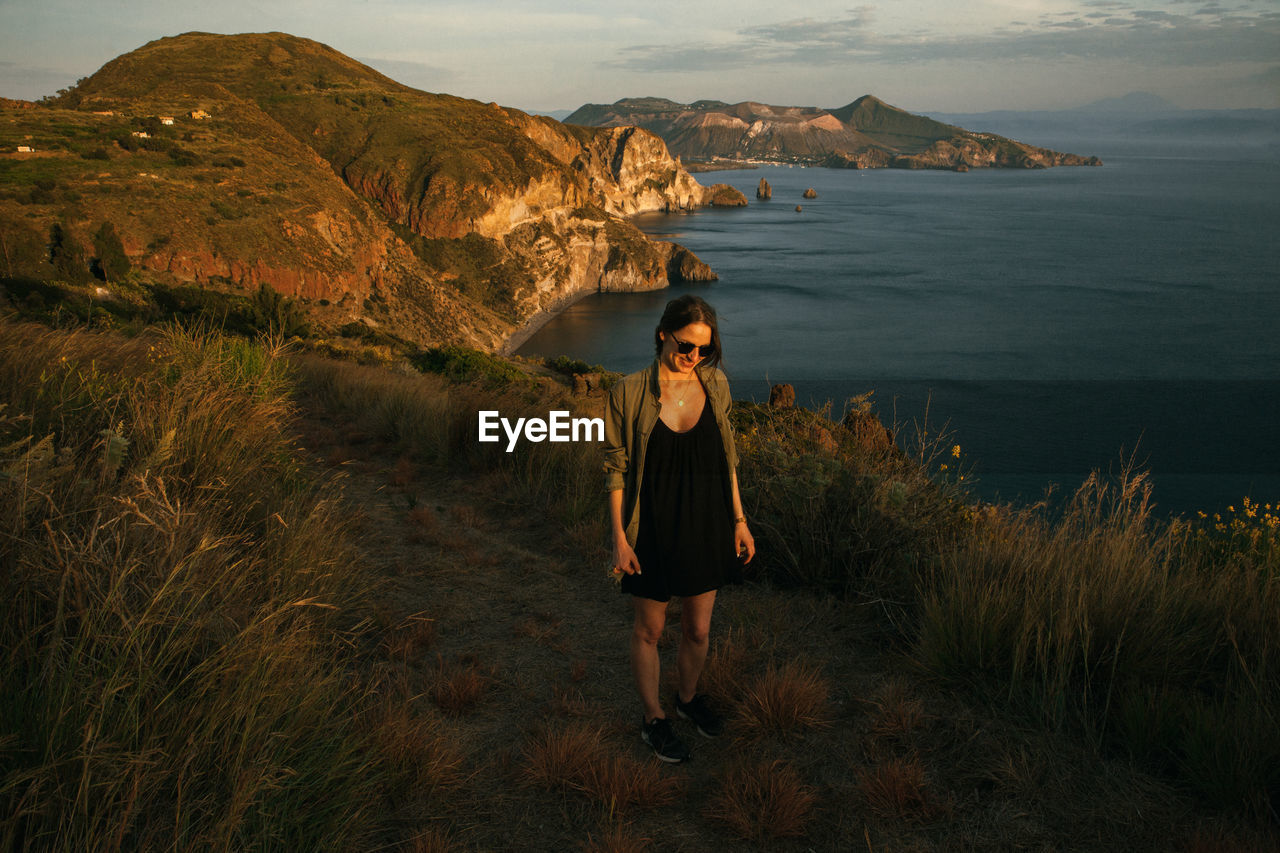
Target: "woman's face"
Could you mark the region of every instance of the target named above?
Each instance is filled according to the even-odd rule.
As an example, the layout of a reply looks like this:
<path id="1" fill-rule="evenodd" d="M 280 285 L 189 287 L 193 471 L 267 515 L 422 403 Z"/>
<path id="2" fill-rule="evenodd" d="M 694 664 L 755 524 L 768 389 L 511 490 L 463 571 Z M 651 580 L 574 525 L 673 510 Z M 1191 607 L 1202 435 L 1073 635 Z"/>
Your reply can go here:
<path id="1" fill-rule="evenodd" d="M 695 347 L 709 345 L 712 341 L 712 332 L 710 326 L 700 321 L 696 321 L 670 333 L 660 333 L 663 343 L 661 358 L 669 370 L 681 373 L 690 373 L 702 359 Z M 695 348 L 687 354 L 680 353 L 677 343 L 694 344 Z"/>

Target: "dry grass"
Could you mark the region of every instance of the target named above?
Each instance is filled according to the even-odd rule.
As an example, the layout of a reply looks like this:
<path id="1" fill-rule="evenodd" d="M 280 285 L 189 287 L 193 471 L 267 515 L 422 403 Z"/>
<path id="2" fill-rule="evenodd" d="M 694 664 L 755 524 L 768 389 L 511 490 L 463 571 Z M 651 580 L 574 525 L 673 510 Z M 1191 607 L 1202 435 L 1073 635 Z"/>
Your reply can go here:
<path id="1" fill-rule="evenodd" d="M 433 644 L 436 638 L 436 620 L 421 614 L 415 614 L 406 618 L 385 635 L 382 646 L 388 658 L 401 663 L 408 663 L 417 659 L 419 655 Z"/>
<path id="2" fill-rule="evenodd" d="M 448 511 L 451 522 L 460 528 L 475 530 L 483 529 L 485 523 L 483 515 L 473 505 L 460 503 L 450 507 Z"/>
<path id="3" fill-rule="evenodd" d="M 548 789 L 578 793 L 616 813 L 622 813 L 631 809 L 653 809 L 671 804 L 676 797 L 680 782 L 652 761 L 642 763 L 620 752 L 606 740 L 603 732 L 586 724 L 570 724 L 564 727 L 548 729 L 530 738 L 525 750 L 525 778 L 533 784 Z"/>
<path id="4" fill-rule="evenodd" d="M 514 626 L 514 632 L 516 636 L 526 638 L 535 642 L 554 646 L 560 637 L 561 620 L 546 614 L 534 614 L 524 618 Z"/>
<path id="5" fill-rule="evenodd" d="M 928 669 L 953 678 L 994 682 L 1043 724 L 1080 726 L 1094 737 L 1155 766 L 1174 771 L 1211 802 L 1242 804 L 1260 816 L 1273 814 L 1269 800 L 1280 785 L 1280 743 L 1273 735 L 1280 723 L 1280 600 L 1280 571 L 1274 550 L 1248 548 L 1224 556 L 1183 524 L 1154 520 L 1147 478 L 1125 472 L 1114 481 L 1095 476 L 1084 484 L 1058 519 L 1034 511 L 982 513 L 924 583 L 916 656 Z"/>
<path id="6" fill-rule="evenodd" d="M 886 683 L 878 692 L 876 698 L 870 702 L 874 710 L 870 724 L 870 730 L 875 736 L 892 740 L 902 739 L 914 732 L 922 725 L 926 718 L 923 702 L 917 698 L 911 696 L 908 686 L 900 679 L 893 679 Z"/>
<path id="7" fill-rule="evenodd" d="M 829 725 L 829 685 L 817 669 L 798 661 L 789 661 L 780 665 L 770 665 L 763 674 L 747 684 L 735 717 L 734 731 L 737 736 L 747 739 L 784 734 L 801 729 L 812 729 Z"/>
<path id="8" fill-rule="evenodd" d="M 400 456 L 388 475 L 388 484 L 397 488 L 405 488 L 414 482 L 417 477 L 417 469 L 410 458 L 406 456 Z"/>
<path id="9" fill-rule="evenodd" d="M 759 840 L 804 836 L 817 796 L 813 789 L 805 783 L 792 766 L 780 760 L 765 763 L 733 765 L 725 772 L 707 806 L 706 817 L 726 825 L 740 839 Z"/>
<path id="10" fill-rule="evenodd" d="M 727 633 L 722 637 L 716 640 L 708 654 L 699 683 L 700 689 L 727 708 L 738 705 L 745 690 L 748 665 L 753 656 L 752 652 L 739 643 L 733 633 Z"/>
<path id="11" fill-rule="evenodd" d="M 300 849 L 360 845 L 382 793 L 398 776 L 359 723 L 368 697 L 351 675 L 352 624 L 366 583 L 353 554 L 336 484 L 316 481 L 303 469 L 292 442 L 288 375 L 278 347 L 180 331 L 134 341 L 6 324 L 0 336 L 0 564 L 0 592 L 7 614 L 0 626 L 0 719 L 22 732 L 23 750 L 6 749 L 0 791 L 0 845 L 6 848 L 101 849 L 154 846 L 162 835 L 194 847 L 236 847 L 246 838 L 271 836 Z"/>
<path id="12" fill-rule="evenodd" d="M 407 853 L 451 853 L 460 847 L 447 832 L 436 828 L 432 828 L 417 834 L 400 848 Z"/>
<path id="13" fill-rule="evenodd" d="M 405 537 L 409 544 L 434 546 L 449 551 L 459 551 L 464 549 L 470 544 L 464 529 L 443 522 L 438 511 L 431 506 L 415 506 L 409 510 L 406 516 L 410 527 Z"/>
<path id="14" fill-rule="evenodd" d="M 553 697 L 550 703 L 549 710 L 551 714 L 561 717 L 586 717 L 598 715 L 601 711 L 600 707 L 586 699 L 581 690 L 557 686 L 553 690 Z"/>
<path id="15" fill-rule="evenodd" d="M 1178 849 L 1182 853 L 1273 853 L 1277 849 L 1275 837 L 1266 837 L 1255 831 L 1244 830 L 1208 829 L 1201 828 L 1195 831 Z"/>
<path id="16" fill-rule="evenodd" d="M 455 716 L 467 713 L 474 709 L 484 696 L 492 679 L 475 661 L 464 661 L 454 664 L 446 664 L 443 657 L 439 655 L 434 676 L 434 683 L 429 692 L 432 700 L 442 711 Z"/>
<path id="17" fill-rule="evenodd" d="M 615 824 L 606 829 L 589 837 L 582 847 L 584 853 L 643 853 L 652 847 L 652 838 L 635 835 L 630 828 L 621 824 Z"/>
<path id="18" fill-rule="evenodd" d="M 935 796 L 928 781 L 924 765 L 916 758 L 890 758 L 865 771 L 858 772 L 857 787 L 871 812 L 884 819 L 911 819 L 927 822 L 949 814 L 949 806 L 946 800 Z"/>
<path id="19" fill-rule="evenodd" d="M 421 715 L 414 710 L 413 704 L 402 691 L 393 691 L 391 696 L 374 708 L 367 720 L 379 752 L 397 767 L 402 782 L 396 794 L 399 799 L 431 799 L 446 794 L 456 788 L 464 778 L 462 769 L 465 757 L 438 718 Z"/>
<path id="20" fill-rule="evenodd" d="M 813 849 L 865 849 L 863 820 L 876 849 L 1053 849 L 1102 836 L 1134 850 L 1272 850 L 1266 828 L 1188 834 L 1188 825 L 1218 825 L 1163 783 L 1133 772 L 1128 761 L 1102 763 L 1071 727 L 1034 737 L 1005 705 L 965 710 L 965 725 L 952 724 L 973 670 L 960 670 L 961 688 L 917 680 L 869 644 L 814 668 L 813 660 L 875 619 L 863 598 L 810 608 L 810 594 L 748 586 L 722 615 L 702 686 L 734 714 L 739 743 L 701 749 L 690 767 L 670 768 L 641 754 L 627 708 L 632 695 L 626 667 L 600 650 L 596 628 L 620 613 L 612 588 L 574 587 L 572 608 L 545 610 L 491 598 L 512 554 L 529 570 L 529 601 L 558 601 L 566 582 L 585 578 L 599 545 L 589 507 L 599 508 L 598 460 L 534 454 L 476 456 L 472 432 L 453 432 L 472 393 L 401 375 L 385 381 L 386 405 L 376 404 L 359 371 L 344 375 L 329 391 L 357 407 L 328 413 L 360 422 L 314 440 L 343 442 L 356 459 L 343 477 L 367 513 L 365 554 L 394 577 L 378 589 L 381 636 L 355 636 L 333 628 L 346 623 L 352 550 L 330 551 L 352 513 L 338 501 L 307 503 L 332 492 L 300 489 L 289 446 L 253 443 L 260 430 L 289 423 L 288 377 L 272 377 L 249 346 L 224 365 L 236 389 L 217 418 L 204 417 L 228 377 L 200 374 L 209 391 L 191 417 L 140 418 L 125 403 L 147 343 L 112 349 L 92 340 L 96 370 L 55 371 L 62 405 L 28 425 L 29 401 L 0 413 L 0 469 L 0 492 L 21 481 L 26 503 L 5 504 L 0 549 L 48 544 L 39 557 L 15 563 L 40 582 L 44 605 L 21 600 L 8 624 L 57 626 L 58 578 L 66 578 L 62 643 L 41 646 L 34 669 L 13 674 L 28 646 L 5 647 L 4 684 L 38 685 L 51 649 L 60 690 L 86 670 L 93 679 L 89 700 L 44 713 L 42 726 L 66 713 L 71 722 L 45 744 L 64 759 L 57 772 L 6 774 L 0 796 L 12 814 L 0 847 L 25 847 L 13 827 L 41 820 L 68 849 L 148 848 L 174 836 L 167 759 L 187 761 L 181 803 L 192 846 L 236 847 L 270 835 L 291 848 L 520 849 L 571 848 L 593 832 L 587 849 L 640 850 L 678 826 L 685 849 L 726 849 L 802 832 Z M 138 731 L 114 729 L 85 746 L 85 722 L 111 721 L 110 695 L 146 709 L 126 681 L 138 672 L 166 678 L 187 664 L 149 633 L 126 653 L 115 681 L 62 655 L 85 637 L 76 620 L 98 607 L 100 635 L 127 639 L 130 632 L 102 615 L 158 600 L 173 624 L 195 629 L 209 674 L 201 707 L 143 723 L 208 739 L 207 751 L 177 739 L 120 751 Z M 1237 776 L 1231 755 L 1254 750 L 1258 775 L 1268 768 L 1266 749 L 1220 751 L 1214 736 L 1244 717 L 1208 702 L 1172 722 L 1196 724 L 1197 739 L 1180 741 L 1160 722 L 1179 697 L 1141 694 L 1124 701 L 1117 685 L 1103 746 L 1116 731 L 1149 731 L 1151 743 L 1194 746 L 1175 753 L 1209 783 Z M 1201 574 L 1224 580 L 1185 614 L 1228 613 L 1237 633 L 1218 638 L 1214 659 L 1239 683 L 1273 681 L 1272 586 L 1255 570 L 1256 589 L 1241 597 L 1233 570 Z M 1004 511 L 984 513 L 970 526 L 995 540 L 965 542 L 942 558 L 957 584 L 977 584 L 956 553 L 980 566 L 1048 552 Z M 999 608 L 945 611 L 962 640 L 1030 635 L 983 631 L 1010 615 L 1007 606 L 1048 590 L 1061 602 L 1094 604 L 1095 589 L 1035 585 L 1042 575 L 1014 575 L 1011 598 Z M 111 555 L 164 554 L 176 578 L 226 579 L 229 590 L 168 599 L 134 576 L 96 574 Z M 1020 685 L 1043 686 L 1042 660 L 1074 661 L 1086 640 L 1107 640 L 1105 617 L 1092 633 L 1060 634 L 1023 648 Z M 1069 687 L 1126 668 L 1130 628 L 1119 647 L 1076 668 Z M 848 524 L 888 524 L 875 535 L 903 535 L 925 510 L 907 505 L 893 518 L 848 515 Z M 1108 528 L 1079 525 L 1071 557 L 1095 567 Z M 262 603 L 240 598 L 268 568 L 290 593 Z M 856 817 L 821 807 L 806 778 L 846 793 Z M 582 486 L 542 524 L 526 507 L 550 507 L 562 481 Z M 0 767 L 27 760 L 14 733 L 0 729 Z M 1 396 L 30 368 L 25 357 L 0 363 Z M 436 425 L 417 423 L 435 393 L 449 394 L 450 408 Z M 577 500 L 587 510 L 572 527 L 590 549 L 555 535 Z M 864 540 L 839 542 L 829 569 L 867 569 L 843 558 Z M 89 817 L 77 804 L 75 768 L 66 755 L 84 763 Z M 459 552 L 425 559 L 402 536 Z M 505 679 L 466 654 L 474 648 L 503 661 Z M 1044 719 L 1063 720 L 1061 696 L 1042 694 Z M 228 733 L 270 766 L 236 761 Z M 1035 656 L 1052 639 L 1078 644 L 1058 658 Z M 1011 669 L 984 666 L 1005 698 Z M 403 466 L 411 500 L 385 487 Z M 471 768 L 454 747 L 460 743 L 490 758 Z M 768 758 L 733 765 L 735 749 L 764 751 Z M 182 385 L 201 361 L 188 355 L 175 368 Z M 143 422 L 179 427 L 169 445 Z M 63 446 L 74 465 L 65 481 L 55 478 Z M 923 560 L 932 539 L 901 537 Z M 889 566 L 893 542 L 882 538 L 875 564 Z M 552 728 L 527 733 L 531 708 Z M 88 503 L 74 503 L 80 480 L 94 486 Z M 1090 683 L 1089 694 L 1106 704 L 1105 679 Z M 245 394 L 264 403 L 245 424 Z M 521 524 L 497 524 L 504 501 Z M 366 688 L 353 677 L 382 676 L 386 684 Z M 630 826 L 601 815 L 636 813 Z M 34 445 L 52 433 L 52 456 Z M 871 508 L 885 516 L 893 492 Z M 1248 729 L 1267 733 L 1265 712 Z"/>

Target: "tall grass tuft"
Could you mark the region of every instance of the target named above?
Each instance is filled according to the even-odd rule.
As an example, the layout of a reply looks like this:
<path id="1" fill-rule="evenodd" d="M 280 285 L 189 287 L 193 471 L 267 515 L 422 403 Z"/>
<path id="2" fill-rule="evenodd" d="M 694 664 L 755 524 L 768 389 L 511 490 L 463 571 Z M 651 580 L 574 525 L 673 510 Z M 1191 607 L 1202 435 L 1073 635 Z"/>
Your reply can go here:
<path id="1" fill-rule="evenodd" d="M 706 813 L 709 818 L 725 824 L 736 835 L 744 839 L 759 841 L 781 838 L 803 836 L 817 798 L 815 791 L 805 783 L 793 766 L 779 760 L 759 763 L 740 762 L 730 766 L 724 773 L 719 785 L 709 800 Z"/>
<path id="2" fill-rule="evenodd" d="M 531 738 L 525 750 L 525 778 L 530 782 L 546 789 L 576 792 L 608 809 L 611 814 L 625 815 L 631 809 L 645 810 L 668 805 L 675 800 L 679 784 L 677 779 L 666 774 L 652 761 L 641 763 L 609 746 L 601 731 L 582 724 L 571 724 L 566 726 L 549 728 Z"/>
<path id="3" fill-rule="evenodd" d="M 800 729 L 820 728 L 829 724 L 829 685 L 818 671 L 799 662 L 789 661 L 777 666 L 770 664 L 766 671 L 746 685 L 735 719 L 734 731 L 745 740 L 784 734 Z"/>
<path id="4" fill-rule="evenodd" d="M 279 348 L 181 330 L 134 341 L 6 323 L 0 336 L 0 591 L 7 613 L 0 625 L 0 803 L 0 837 L 5 848 L 96 849 L 179 847 L 331 849 L 354 845 L 370 834 L 385 772 L 360 721 L 364 692 L 351 676 L 345 641 L 361 591 L 335 490 L 304 473 L 289 442 L 289 380 Z"/>
<path id="5" fill-rule="evenodd" d="M 1002 685 L 1008 698 L 1036 712 L 1050 726 L 1083 722 L 1100 743 L 1109 743 L 1177 774 L 1212 801 L 1245 805 L 1259 814 L 1274 814 L 1280 797 L 1280 633 L 1280 574 L 1271 549 L 1240 552 L 1225 560 L 1220 545 L 1193 534 L 1185 522 L 1159 522 L 1152 517 L 1149 485 L 1142 476 L 1123 473 L 1113 481 L 1092 476 L 1057 518 L 1032 510 L 986 513 L 975 518 L 972 530 L 943 553 L 939 568 L 922 580 L 920 626 L 915 655 L 928 667 L 943 675 L 976 677 Z"/>

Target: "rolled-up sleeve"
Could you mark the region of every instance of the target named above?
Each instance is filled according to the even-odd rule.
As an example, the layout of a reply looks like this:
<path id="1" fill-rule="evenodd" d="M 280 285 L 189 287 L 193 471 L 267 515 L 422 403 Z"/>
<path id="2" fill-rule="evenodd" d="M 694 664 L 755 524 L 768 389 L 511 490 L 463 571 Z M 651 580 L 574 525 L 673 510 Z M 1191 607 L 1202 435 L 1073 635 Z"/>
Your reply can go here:
<path id="1" fill-rule="evenodd" d="M 604 457 L 603 469 L 605 476 L 605 491 L 623 490 L 625 486 L 625 475 L 629 466 L 629 455 L 625 433 L 623 391 L 623 382 L 618 382 L 612 388 L 605 408 Z"/>

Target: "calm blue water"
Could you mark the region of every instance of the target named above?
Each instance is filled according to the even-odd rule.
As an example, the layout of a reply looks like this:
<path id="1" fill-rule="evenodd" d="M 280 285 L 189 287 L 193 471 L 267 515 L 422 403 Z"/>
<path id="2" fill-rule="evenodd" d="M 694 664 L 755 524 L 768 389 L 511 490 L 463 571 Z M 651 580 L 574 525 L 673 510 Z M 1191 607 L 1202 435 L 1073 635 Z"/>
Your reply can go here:
<path id="1" fill-rule="evenodd" d="M 968 173 L 767 168 L 700 175 L 702 183 L 728 182 L 753 202 L 745 209 L 641 217 L 636 221 L 648 234 L 686 244 L 719 273 L 719 282 L 641 294 L 597 295 L 581 300 L 526 342 L 520 354 L 569 355 L 625 372 L 644 366 L 652 357 L 652 331 L 667 299 L 694 291 L 717 307 L 734 397 L 766 399 L 769 383 L 790 382 L 811 406 L 832 400 L 837 415 L 850 396 L 872 389 L 881 417 L 907 425 L 926 416 L 933 429 L 946 425 L 977 472 L 981 497 L 1038 499 L 1050 482 L 1070 491 L 1093 469 L 1106 471 L 1131 456 L 1154 477 L 1157 502 L 1170 513 L 1216 508 L 1249 496 L 1280 500 L 1280 194 L 1280 159 L 1275 149 L 1241 148 L 1207 158 L 1207 148 L 1054 141 L 1068 150 L 1104 157 L 1105 167 L 1038 171 L 978 170 Z M 762 176 L 774 186 L 773 201 L 756 203 L 753 190 Z M 815 200 L 800 197 L 809 185 L 820 193 Z"/>

